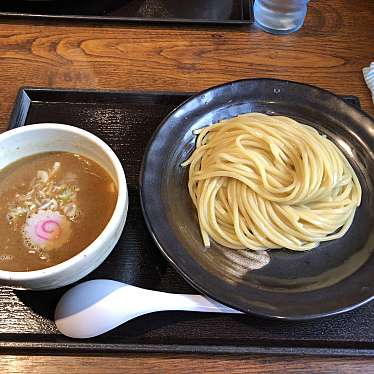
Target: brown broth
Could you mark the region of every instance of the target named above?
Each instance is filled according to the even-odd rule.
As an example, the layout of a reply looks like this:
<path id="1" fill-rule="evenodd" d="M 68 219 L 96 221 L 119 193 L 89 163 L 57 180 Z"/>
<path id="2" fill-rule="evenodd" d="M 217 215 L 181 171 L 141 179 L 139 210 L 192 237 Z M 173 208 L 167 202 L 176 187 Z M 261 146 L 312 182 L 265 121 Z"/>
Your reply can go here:
<path id="1" fill-rule="evenodd" d="M 24 158 L 8 166 L 0 171 L 0 269 L 10 271 L 29 271 L 43 269 L 60 263 L 76 255 L 94 241 L 106 226 L 114 211 L 118 193 L 114 182 L 107 172 L 95 162 L 77 154 L 62 152 L 50 152 L 39 154 Z M 67 204 L 76 209 L 77 214 L 72 217 L 63 216 L 64 219 L 69 220 L 69 236 L 65 243 L 57 248 L 47 249 L 42 247 L 32 248 L 28 245 L 29 241 L 25 240 L 24 229 L 33 213 L 40 217 L 41 209 L 31 205 L 33 211 L 15 216 L 9 212 L 14 212 L 14 206 L 18 207 L 19 202 L 15 196 L 25 196 L 31 187 L 35 185 L 35 178 L 40 170 L 51 171 L 56 162 L 60 164 L 58 170 L 48 179 L 58 191 L 62 190 L 58 199 L 54 199 L 53 204 L 61 204 L 57 207 L 44 209 L 50 211 L 54 209 L 62 214 Z M 73 186 L 76 191 L 72 195 Z M 65 189 L 61 185 L 70 187 Z"/>

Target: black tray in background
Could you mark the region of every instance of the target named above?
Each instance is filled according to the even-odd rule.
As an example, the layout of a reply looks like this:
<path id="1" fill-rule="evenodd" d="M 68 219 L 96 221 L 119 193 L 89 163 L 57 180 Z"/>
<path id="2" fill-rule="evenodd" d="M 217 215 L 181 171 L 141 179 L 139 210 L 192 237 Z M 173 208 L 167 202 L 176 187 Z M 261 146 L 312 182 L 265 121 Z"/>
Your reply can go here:
<path id="1" fill-rule="evenodd" d="M 26 1 L 22 0 L 1 0 L 0 5 L 0 17 L 35 18 L 48 19 L 106 21 L 153 23 L 165 22 L 172 23 L 227 24 L 248 24 L 253 21 L 252 0 L 77 0 Z"/>
<path id="2" fill-rule="evenodd" d="M 58 333 L 52 320 L 55 306 L 59 298 L 67 288 L 45 292 L 16 291 L 0 286 L 0 350 L 10 353 L 21 352 L 55 353 L 61 354 L 80 353 L 148 352 L 241 353 L 357 355 L 374 355 L 374 302 L 348 313 L 309 322 L 291 322 L 263 319 L 249 315 L 229 315 L 183 312 L 160 312 L 140 317 L 102 336 L 86 340 L 73 340 Z M 74 125 L 92 132 L 108 143 L 114 150 L 123 164 L 127 178 L 130 204 L 125 230 L 117 246 L 105 262 L 86 279 L 108 278 L 127 282 L 141 287 L 177 293 L 192 293 L 196 292 L 180 277 L 159 252 L 148 233 L 140 208 L 138 189 L 138 175 L 144 150 L 151 135 L 164 116 L 187 98 L 189 94 L 76 91 L 40 89 L 23 89 L 19 93 L 10 124 L 11 128 L 39 122 L 56 122 Z M 351 104 L 359 106 L 359 100 L 354 97 L 346 97 Z"/>

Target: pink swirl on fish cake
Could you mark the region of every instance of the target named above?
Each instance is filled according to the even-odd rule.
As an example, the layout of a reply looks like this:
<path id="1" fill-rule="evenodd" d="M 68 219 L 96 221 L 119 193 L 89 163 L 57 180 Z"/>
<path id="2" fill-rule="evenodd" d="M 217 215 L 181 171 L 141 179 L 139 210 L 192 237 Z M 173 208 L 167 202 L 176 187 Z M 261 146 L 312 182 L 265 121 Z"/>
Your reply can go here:
<path id="1" fill-rule="evenodd" d="M 27 218 L 23 229 L 23 233 L 25 241 L 29 246 L 34 246 L 47 249 L 54 249 L 60 247 L 69 240 L 71 232 L 70 222 L 66 218 L 58 212 L 52 211 L 45 211 L 41 210 Z"/>

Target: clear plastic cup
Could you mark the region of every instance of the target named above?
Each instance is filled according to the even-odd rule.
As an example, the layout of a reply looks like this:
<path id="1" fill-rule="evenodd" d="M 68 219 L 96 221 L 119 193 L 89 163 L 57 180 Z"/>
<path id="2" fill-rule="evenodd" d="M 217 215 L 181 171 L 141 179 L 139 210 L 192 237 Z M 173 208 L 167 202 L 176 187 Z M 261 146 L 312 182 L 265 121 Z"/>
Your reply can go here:
<path id="1" fill-rule="evenodd" d="M 285 34 L 294 32 L 298 30 L 302 27 L 307 11 L 307 5 L 309 0 L 255 0 L 254 7 L 254 16 L 256 24 L 265 31 L 275 34 Z"/>

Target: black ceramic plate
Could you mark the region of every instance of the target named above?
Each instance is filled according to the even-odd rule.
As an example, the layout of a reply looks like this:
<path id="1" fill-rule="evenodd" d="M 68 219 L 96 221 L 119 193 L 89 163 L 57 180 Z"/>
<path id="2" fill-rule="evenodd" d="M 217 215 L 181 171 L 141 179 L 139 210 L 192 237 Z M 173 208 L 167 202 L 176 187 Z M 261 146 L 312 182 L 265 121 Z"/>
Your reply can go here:
<path id="1" fill-rule="evenodd" d="M 294 320 L 315 318 L 345 312 L 374 298 L 374 256 L 372 252 L 374 245 L 373 217 L 374 213 L 374 193 L 372 171 L 374 167 L 374 121 L 361 111 L 354 108 L 332 93 L 312 86 L 286 81 L 267 79 L 254 79 L 233 82 L 209 89 L 189 99 L 170 114 L 158 128 L 150 142 L 145 155 L 140 180 L 142 207 L 149 229 L 161 251 L 191 284 L 202 292 L 223 303 L 243 311 L 263 316 Z M 312 251 L 297 253 L 284 249 L 270 251 L 271 261 L 267 266 L 255 271 L 246 271 L 246 251 L 235 252 L 213 244 L 210 249 L 203 248 L 196 215 L 187 190 L 187 169 L 179 166 L 193 152 L 195 139 L 193 130 L 239 114 L 252 111 L 286 115 L 314 127 L 334 141 L 349 160 L 358 175 L 363 191 L 362 203 L 356 214 L 352 227 L 343 238 L 324 243 Z"/>

